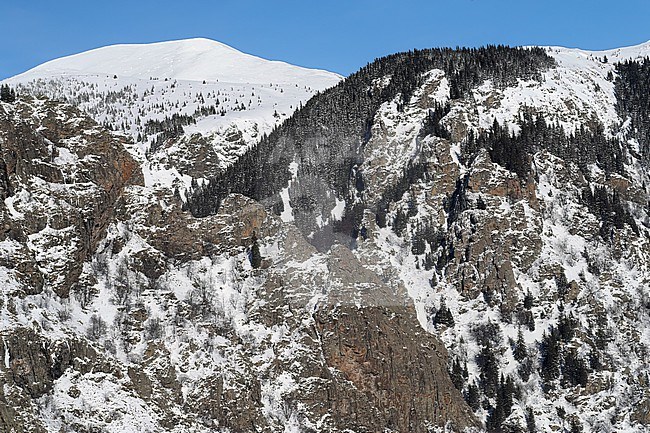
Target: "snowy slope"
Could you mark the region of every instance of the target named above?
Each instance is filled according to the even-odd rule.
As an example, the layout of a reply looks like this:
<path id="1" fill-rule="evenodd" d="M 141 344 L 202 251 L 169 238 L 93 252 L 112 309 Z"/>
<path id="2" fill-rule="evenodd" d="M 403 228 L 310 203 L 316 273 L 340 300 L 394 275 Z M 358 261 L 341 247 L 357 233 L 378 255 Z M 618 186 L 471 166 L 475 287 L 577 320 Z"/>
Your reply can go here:
<path id="1" fill-rule="evenodd" d="M 557 47 L 556 46 L 546 47 L 550 52 L 562 66 L 573 66 L 577 67 L 584 66 L 585 61 L 602 61 L 606 56 L 609 63 L 613 63 L 622 62 L 628 60 L 638 60 L 650 56 L 650 41 L 637 45 L 606 50 L 596 51 L 592 51 L 575 48 Z"/>
<path id="2" fill-rule="evenodd" d="M 277 83 L 306 85 L 325 89 L 338 81 L 337 75 L 326 71 L 308 69 L 277 61 L 270 61 L 246 54 L 219 42 L 203 38 L 192 39 L 145 44 L 132 44 L 108 46 L 47 62 L 9 80 L 22 82 L 37 78 L 50 78 L 56 76 L 79 76 L 108 74 L 140 79 L 161 78 L 194 81 L 219 81 L 231 83 L 249 84 L 273 82 Z"/>
<path id="3" fill-rule="evenodd" d="M 591 51 L 560 47 L 544 47 L 549 55 L 556 60 L 558 66 L 544 73 L 544 78 L 540 83 L 534 80 L 524 81 L 520 80 L 518 84 L 502 91 L 495 89 L 491 82 L 487 81 L 477 88 L 474 95 L 478 103 L 479 117 L 478 125 L 482 128 L 488 129 L 496 118 L 501 123 L 508 123 L 515 131 L 517 118 L 523 107 L 530 107 L 542 113 L 547 121 L 559 122 L 567 132 L 572 132 L 591 117 L 597 118 L 610 133 L 617 128 L 620 121 L 616 112 L 616 101 L 613 78 L 616 63 L 628 60 L 638 60 L 650 55 L 650 42 L 635 46 L 602 51 Z M 487 102 L 495 98 L 499 99 L 498 105 Z"/>
<path id="4" fill-rule="evenodd" d="M 103 125 L 132 137 L 136 145 L 129 150 L 145 165 L 145 173 L 154 172 L 146 178 L 155 184 L 169 185 L 176 179 L 184 179 L 185 184 L 192 178 L 208 177 L 229 164 L 316 93 L 336 84 L 343 77 L 330 72 L 299 67 L 282 62 L 267 60 L 243 53 L 218 42 L 206 39 L 190 39 L 149 44 L 109 46 L 50 61 L 4 82 L 17 87 L 19 91 L 64 101 L 76 106 Z M 180 123 L 162 126 L 155 122 L 163 122 L 173 116 L 181 117 Z M 198 158 L 208 161 L 200 170 L 188 171 Z M 152 150 L 161 150 L 154 156 Z"/>

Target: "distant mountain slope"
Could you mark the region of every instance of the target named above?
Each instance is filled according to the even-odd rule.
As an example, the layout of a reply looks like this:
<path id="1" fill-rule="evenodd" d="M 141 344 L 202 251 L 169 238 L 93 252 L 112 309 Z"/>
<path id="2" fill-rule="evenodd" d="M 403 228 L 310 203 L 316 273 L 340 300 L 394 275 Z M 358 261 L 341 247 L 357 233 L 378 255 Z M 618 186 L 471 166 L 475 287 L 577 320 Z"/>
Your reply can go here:
<path id="1" fill-rule="evenodd" d="M 338 83 L 342 77 L 334 73 L 304 68 L 277 61 L 271 61 L 245 54 L 218 42 L 206 39 L 191 39 L 150 44 L 109 46 L 54 60 L 5 81 L 18 88 L 19 92 L 41 95 L 71 103 L 108 128 L 130 135 L 136 144 L 129 149 L 142 162 L 147 184 L 187 186 L 191 180 L 213 175 L 229 165 L 253 143 L 257 141 L 316 93 Z"/>
<path id="2" fill-rule="evenodd" d="M 573 66 L 577 67 L 584 66 L 586 62 L 597 60 L 600 61 L 607 57 L 608 63 L 612 64 L 628 60 L 637 61 L 650 56 L 650 41 L 636 45 L 605 50 L 587 50 L 576 48 L 572 48 L 553 46 L 545 47 L 553 57 L 555 57 L 562 66 Z"/>
<path id="3" fill-rule="evenodd" d="M 330 72 L 299 67 L 280 61 L 270 61 L 244 53 L 219 42 L 203 38 L 191 39 L 145 44 L 129 44 L 108 46 L 49 61 L 9 80 L 22 82 L 37 78 L 50 78 L 56 76 L 76 76 L 108 74 L 148 80 L 152 77 L 192 81 L 220 81 L 230 83 L 248 84 L 273 83 L 326 88 L 336 83 L 340 77 Z"/>

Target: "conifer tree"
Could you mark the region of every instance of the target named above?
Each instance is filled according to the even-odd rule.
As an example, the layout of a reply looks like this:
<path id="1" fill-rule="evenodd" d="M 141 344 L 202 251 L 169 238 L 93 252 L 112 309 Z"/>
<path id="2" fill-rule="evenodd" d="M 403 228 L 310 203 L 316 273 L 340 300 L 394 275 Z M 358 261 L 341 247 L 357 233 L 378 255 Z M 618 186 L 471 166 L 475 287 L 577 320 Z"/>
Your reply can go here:
<path id="1" fill-rule="evenodd" d="M 542 357 L 541 362 L 541 374 L 544 379 L 549 380 L 553 380 L 558 378 L 561 358 L 560 336 L 556 329 L 552 328 L 549 334 L 545 333 L 542 339 L 541 348 Z"/>
<path id="2" fill-rule="evenodd" d="M 478 387 L 475 383 L 468 384 L 467 392 L 465 395 L 465 400 L 472 410 L 477 411 L 480 407 L 480 397 Z"/>
<path id="3" fill-rule="evenodd" d="M 444 298 L 442 298 L 440 307 L 436 313 L 433 320 L 434 325 L 443 324 L 449 327 L 453 327 L 455 323 L 451 312 L 447 306 Z"/>
<path id="4" fill-rule="evenodd" d="M 466 365 L 464 370 L 459 360 L 454 360 L 452 364 L 452 370 L 450 374 L 453 383 L 456 388 L 461 392 L 464 387 L 466 376 Z"/>
<path id="5" fill-rule="evenodd" d="M 15 102 L 16 98 L 16 96 L 15 91 L 5 84 L 5 85 L 0 86 L 0 101 L 2 102 L 11 103 Z"/>
<path id="6" fill-rule="evenodd" d="M 527 431 L 530 433 L 534 433 L 537 431 L 534 414 L 532 409 L 531 407 L 527 407 L 525 416 L 526 422 Z"/>
<path id="7" fill-rule="evenodd" d="M 563 373 L 564 380 L 574 385 L 586 386 L 588 381 L 589 369 L 585 361 L 579 358 L 576 349 L 571 349 L 566 354 L 564 358 Z"/>
<path id="8" fill-rule="evenodd" d="M 534 299 L 529 289 L 528 290 L 524 298 L 523 305 L 526 310 L 530 310 L 533 307 Z"/>
<path id="9" fill-rule="evenodd" d="M 521 361 L 525 359 L 528 355 L 525 341 L 521 329 L 519 329 L 517 339 L 514 350 L 514 356 L 517 361 Z"/>
<path id="10" fill-rule="evenodd" d="M 256 269 L 261 267 L 262 258 L 259 247 L 257 238 L 255 232 L 253 232 L 252 241 L 251 251 L 249 256 L 252 267 Z"/>
<path id="11" fill-rule="evenodd" d="M 490 346 L 483 346 L 477 358 L 477 363 L 480 369 L 480 376 L 482 388 L 486 395 L 489 397 L 495 396 L 497 392 L 499 379 L 498 372 L 498 364 L 493 351 Z"/>

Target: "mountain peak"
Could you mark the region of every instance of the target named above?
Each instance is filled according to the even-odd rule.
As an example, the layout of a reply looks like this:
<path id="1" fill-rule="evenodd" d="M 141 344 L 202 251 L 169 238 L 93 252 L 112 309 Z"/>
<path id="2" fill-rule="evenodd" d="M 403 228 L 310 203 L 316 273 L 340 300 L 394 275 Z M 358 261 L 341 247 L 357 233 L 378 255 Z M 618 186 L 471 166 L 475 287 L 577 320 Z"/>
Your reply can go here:
<path id="1" fill-rule="evenodd" d="M 284 62 L 268 60 L 241 52 L 223 43 L 205 38 L 188 39 L 142 44 L 126 44 L 112 45 L 49 61 L 13 78 L 21 81 L 34 78 L 70 75 L 113 75 L 140 79 L 161 78 L 197 81 L 205 80 L 238 83 L 264 83 L 271 82 L 328 87 L 342 79 L 338 74 L 295 66 Z"/>

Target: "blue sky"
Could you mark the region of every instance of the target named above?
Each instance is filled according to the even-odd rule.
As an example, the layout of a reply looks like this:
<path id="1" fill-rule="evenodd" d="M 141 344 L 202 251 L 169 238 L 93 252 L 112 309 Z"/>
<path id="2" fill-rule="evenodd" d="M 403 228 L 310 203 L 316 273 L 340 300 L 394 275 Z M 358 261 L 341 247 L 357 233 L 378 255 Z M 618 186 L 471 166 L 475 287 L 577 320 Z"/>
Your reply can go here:
<path id="1" fill-rule="evenodd" d="M 223 42 L 245 52 L 271 59 L 277 59 L 304 66 L 327 69 L 347 75 L 377 57 L 404 50 L 437 46 L 477 46 L 493 43 L 516 45 L 558 45 L 591 49 L 603 49 L 641 43 L 650 39 L 650 0 L 601 1 L 597 0 L 432 0 L 370 1 L 218 0 L 208 1 L 92 0 L 80 1 L 58 0 L 3 0 L 0 14 L 0 79 L 17 74 L 48 60 L 102 46 L 119 43 L 140 43 L 192 37 L 206 37 Z"/>

